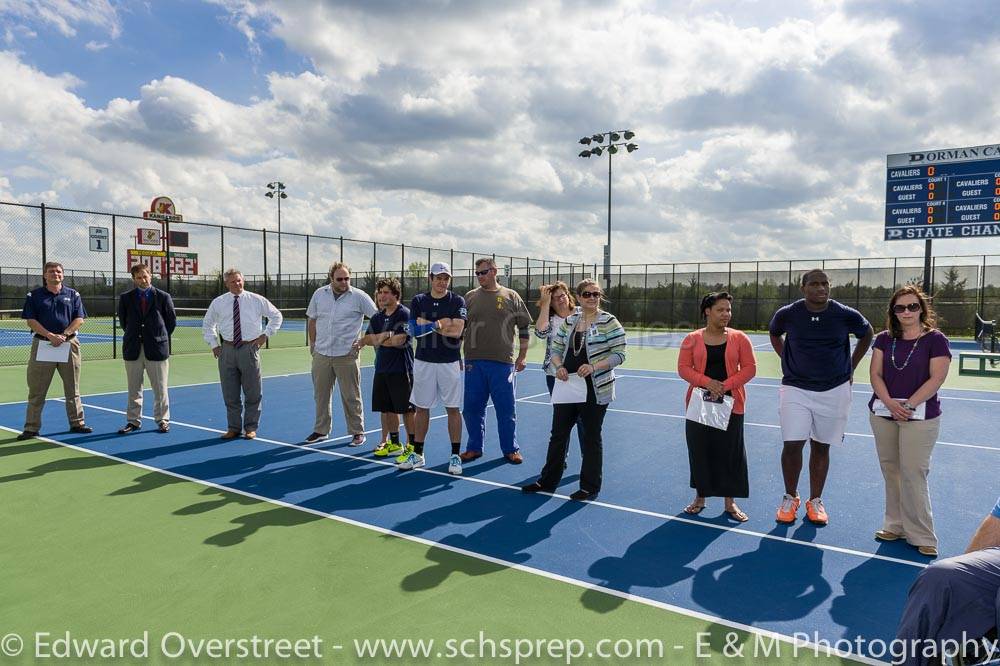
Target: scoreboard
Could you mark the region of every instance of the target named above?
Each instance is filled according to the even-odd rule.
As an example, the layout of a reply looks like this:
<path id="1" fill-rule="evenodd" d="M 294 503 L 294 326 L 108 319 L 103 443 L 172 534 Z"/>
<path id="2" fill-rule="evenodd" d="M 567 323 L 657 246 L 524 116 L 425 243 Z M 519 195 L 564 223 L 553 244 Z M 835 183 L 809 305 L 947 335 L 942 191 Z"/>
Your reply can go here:
<path id="1" fill-rule="evenodd" d="M 982 146 L 906 153 L 887 156 L 885 228 L 884 240 L 911 240 L 1000 236 L 1000 145 Z"/>

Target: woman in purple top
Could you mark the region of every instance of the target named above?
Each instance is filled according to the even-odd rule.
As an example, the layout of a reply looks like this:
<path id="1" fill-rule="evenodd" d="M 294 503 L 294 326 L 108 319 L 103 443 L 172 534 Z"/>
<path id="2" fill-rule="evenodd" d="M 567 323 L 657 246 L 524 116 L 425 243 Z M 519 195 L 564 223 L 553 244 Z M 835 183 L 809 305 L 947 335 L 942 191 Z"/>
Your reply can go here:
<path id="1" fill-rule="evenodd" d="M 885 330 L 876 337 L 873 347 L 870 374 L 874 394 L 869 402 L 870 420 L 880 464 L 885 481 L 885 512 L 882 528 L 875 533 L 876 540 L 891 541 L 904 538 L 922 554 L 937 557 L 937 538 L 935 534 L 927 481 L 932 450 L 939 434 L 941 409 L 937 393 L 947 376 L 951 359 L 948 339 L 935 327 L 935 316 L 926 297 L 917 286 L 908 285 L 897 290 L 890 300 Z"/>

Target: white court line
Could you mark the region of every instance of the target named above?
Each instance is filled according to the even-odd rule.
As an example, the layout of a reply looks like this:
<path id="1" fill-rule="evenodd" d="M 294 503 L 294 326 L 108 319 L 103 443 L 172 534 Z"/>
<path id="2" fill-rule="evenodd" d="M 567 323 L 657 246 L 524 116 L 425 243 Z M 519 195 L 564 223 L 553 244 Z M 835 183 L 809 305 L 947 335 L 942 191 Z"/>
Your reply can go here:
<path id="1" fill-rule="evenodd" d="M 559 582 L 566 583 L 585 590 L 592 590 L 626 600 L 708 622 L 716 623 L 752 634 L 768 637 L 805 648 L 811 651 L 817 650 L 826 655 L 852 659 L 867 664 L 880 665 L 886 663 L 823 645 L 798 640 L 794 637 L 666 603 L 513 562 L 412 535 L 279 500 L 159 468 L 44 437 L 39 436 L 34 439 L 103 458 L 148 471 L 162 474 L 199 485 L 327 519 L 416 543 L 431 548 L 436 548 L 474 559 L 487 562 Z M 19 431 L 0 425 L 0 429 L 12 432 Z M 429 473 L 434 471 L 421 468 L 413 471 Z M 343 453 L 343 457 L 358 458 Z M 464 478 L 444 474 L 454 479 Z"/>
<path id="2" fill-rule="evenodd" d="M 868 559 L 876 559 L 921 568 L 927 565 L 909 560 L 829 545 L 810 542 L 729 526 L 713 524 L 694 519 L 597 501 L 593 501 L 589 503 L 615 510 L 640 515 L 759 538 L 784 542 L 806 547 L 852 555 Z M 305 445 L 258 437 L 254 441 L 314 452 L 333 457 L 349 459 L 377 464 L 395 468 L 395 463 L 391 460 L 380 460 L 365 456 L 314 448 Z M 456 476 L 441 471 L 425 468 L 418 468 L 412 471 L 437 475 L 456 480 L 471 482 L 520 492 L 520 486 L 474 477 Z M 226 431 L 171 420 L 171 425 L 194 428 L 199 430 L 222 433 Z M 528 399 L 546 394 L 548 392 L 516 400 L 528 404 L 548 404 Z M 122 414 L 127 413 L 123 410 L 85 405 L 103 411 Z M 540 493 L 568 501 L 572 501 L 569 496 L 556 493 Z M 353 435 L 345 435 L 325 442 L 349 439 Z M 149 416 L 141 416 L 145 419 L 154 420 Z M 433 418 L 443 418 L 444 414 Z"/>
<path id="3" fill-rule="evenodd" d="M 684 420 L 686 415 L 680 415 L 614 408 L 609 407 L 607 411 L 627 414 L 658 417 L 678 419 Z M 937 445 L 986 450 L 1000 452 L 1000 447 L 993 447 L 982 445 L 938 441 Z M 779 429 L 781 425 L 751 422 L 744 421 L 745 425 L 750 426 L 774 429 Z M 859 433 L 845 432 L 845 435 L 872 439 L 875 437 L 870 433 Z M 530 400 L 524 398 L 523 403 L 541 405 L 549 406 L 550 403 Z"/>

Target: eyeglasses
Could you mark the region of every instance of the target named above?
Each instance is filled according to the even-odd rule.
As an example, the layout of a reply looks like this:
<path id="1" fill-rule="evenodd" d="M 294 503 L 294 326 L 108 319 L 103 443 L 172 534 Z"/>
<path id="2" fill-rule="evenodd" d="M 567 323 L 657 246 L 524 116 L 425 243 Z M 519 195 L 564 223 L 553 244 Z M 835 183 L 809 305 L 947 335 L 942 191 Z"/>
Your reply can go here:
<path id="1" fill-rule="evenodd" d="M 350 280 L 350 279 L 349 275 L 348 277 L 338 277 L 334 278 L 335 281 L 340 282 L 346 282 Z"/>
<path id="2" fill-rule="evenodd" d="M 484 270 L 476 271 L 474 272 L 477 277 L 481 277 L 487 275 L 494 269 L 490 268 Z"/>
<path id="3" fill-rule="evenodd" d="M 602 296 L 601 292 L 595 291 L 585 291 L 580 293 L 581 298 L 598 298 Z"/>
<path id="4" fill-rule="evenodd" d="M 894 305 L 892 309 L 894 313 L 902 313 L 906 311 L 913 312 L 917 312 L 921 310 L 921 306 L 919 302 L 915 303 L 910 303 L 905 305 L 899 304 Z"/>

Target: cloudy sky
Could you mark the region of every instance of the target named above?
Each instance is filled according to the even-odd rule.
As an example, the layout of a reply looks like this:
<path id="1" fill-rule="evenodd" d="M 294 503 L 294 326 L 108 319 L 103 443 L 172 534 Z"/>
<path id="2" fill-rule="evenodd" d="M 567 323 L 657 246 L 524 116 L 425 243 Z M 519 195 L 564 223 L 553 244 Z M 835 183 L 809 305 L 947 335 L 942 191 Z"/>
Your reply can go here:
<path id="1" fill-rule="evenodd" d="M 579 159 L 579 137 L 608 129 L 635 130 L 638 152 L 614 156 L 613 262 L 634 262 L 921 255 L 922 242 L 882 242 L 886 153 L 998 143 L 996 110 L 1000 105 L 1000 13 L 993 2 L 720 1 L 474 0 L 261 1 L 0 0 L 0 199 L 138 214 L 154 195 L 169 194 L 187 219 L 275 229 L 273 202 L 263 197 L 263 184 L 279 178 L 289 188 L 281 225 L 287 230 L 593 262 L 599 261 L 606 231 L 607 159 Z M 934 254 L 997 252 L 999 242 L 938 241 Z"/>

